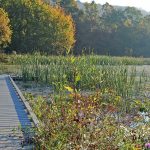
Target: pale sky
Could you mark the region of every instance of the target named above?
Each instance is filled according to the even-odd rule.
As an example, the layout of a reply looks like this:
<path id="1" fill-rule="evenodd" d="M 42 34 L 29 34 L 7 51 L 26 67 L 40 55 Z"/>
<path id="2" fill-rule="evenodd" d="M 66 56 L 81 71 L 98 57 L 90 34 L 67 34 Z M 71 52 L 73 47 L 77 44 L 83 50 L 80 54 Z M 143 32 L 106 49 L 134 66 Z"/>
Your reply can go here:
<path id="1" fill-rule="evenodd" d="M 146 10 L 146 11 L 150 11 L 150 0 L 95 0 L 95 2 L 101 4 L 105 4 L 107 2 L 112 5 L 127 6 L 132 6 Z M 82 2 L 90 2 L 93 0 L 79 0 Z"/>

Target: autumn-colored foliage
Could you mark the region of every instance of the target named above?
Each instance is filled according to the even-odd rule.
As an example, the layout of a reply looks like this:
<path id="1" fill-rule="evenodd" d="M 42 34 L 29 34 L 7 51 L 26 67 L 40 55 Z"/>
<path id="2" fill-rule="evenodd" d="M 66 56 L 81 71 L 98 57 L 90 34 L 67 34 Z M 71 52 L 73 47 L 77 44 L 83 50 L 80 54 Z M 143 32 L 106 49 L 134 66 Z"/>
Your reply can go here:
<path id="1" fill-rule="evenodd" d="M 11 22 L 11 25 L 13 29 L 13 36 L 12 40 L 11 49 L 23 53 L 37 51 L 44 52 L 52 54 L 64 53 L 67 49 L 68 52 L 72 47 L 75 41 L 74 36 L 74 34 L 75 30 L 73 21 L 70 15 L 66 15 L 62 9 L 58 7 L 54 7 L 49 5 L 45 3 L 40 0 L 2 0 L 1 4 L 4 9 L 8 12 Z"/>
<path id="2" fill-rule="evenodd" d="M 10 43 L 11 39 L 11 34 L 12 34 L 9 24 L 9 19 L 7 14 L 4 10 L 0 8 L 0 48 L 4 47 L 5 46 L 9 43 Z"/>
<path id="3" fill-rule="evenodd" d="M 131 118 L 132 115 L 126 114 L 121 114 L 119 109 L 124 107 L 119 107 L 116 105 L 110 104 L 105 101 L 105 96 L 112 96 L 112 101 L 117 101 L 114 99 L 118 98 L 113 93 L 109 95 L 109 93 L 99 91 L 89 95 L 84 95 L 77 93 L 72 93 L 67 96 L 67 100 L 64 96 L 56 97 L 50 96 L 51 101 L 49 104 L 44 97 L 38 97 L 36 100 L 31 94 L 25 96 L 29 101 L 40 122 L 43 122 L 39 125 L 39 129 L 35 138 L 36 148 L 39 149 L 69 149 L 80 150 L 84 149 L 91 150 L 119 150 L 134 149 L 142 150 L 144 147 L 143 143 L 147 141 L 149 137 L 148 130 L 149 132 L 149 124 L 140 124 L 134 128 L 131 127 L 124 122 L 135 122 L 135 117 Z M 140 117 L 136 116 L 139 119 L 137 123 L 141 121 Z M 145 148 L 149 146 L 146 142 Z"/>

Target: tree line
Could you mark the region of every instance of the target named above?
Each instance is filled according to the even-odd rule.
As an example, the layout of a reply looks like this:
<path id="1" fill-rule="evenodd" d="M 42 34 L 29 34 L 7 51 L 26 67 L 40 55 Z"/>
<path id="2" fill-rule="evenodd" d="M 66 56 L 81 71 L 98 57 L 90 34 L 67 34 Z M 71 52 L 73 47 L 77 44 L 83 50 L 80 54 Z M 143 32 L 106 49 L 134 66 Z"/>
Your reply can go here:
<path id="1" fill-rule="evenodd" d="M 77 4 L 77 1 L 73 0 L 67 0 L 64 4 L 64 0 L 55 0 L 56 3 L 65 9 L 65 11 L 71 13 L 76 25 L 76 37 L 75 52 L 76 54 L 81 53 L 81 50 L 85 51 L 85 53 L 91 53 L 91 51 L 97 54 L 114 55 L 140 56 L 149 57 L 150 55 L 150 15 L 148 14 L 146 15 L 142 13 L 142 11 L 134 7 L 126 7 L 123 9 L 116 8 L 108 3 L 102 5 L 100 9 L 99 6 L 94 1 L 90 3 L 84 3 L 84 8 L 80 9 Z"/>
<path id="2" fill-rule="evenodd" d="M 6 22 L 8 28 L 10 27 L 9 35 L 11 38 L 11 44 L 10 39 L 5 41 L 5 45 L 0 43 L 1 47 L 7 45 L 6 51 L 10 51 L 14 50 L 20 53 L 24 53 L 38 51 L 51 54 L 62 54 L 69 53 L 72 49 L 72 53 L 79 55 L 83 53 L 86 54 L 91 54 L 91 53 L 107 55 L 113 55 L 142 56 L 146 57 L 150 56 L 150 15 L 144 15 L 139 9 L 132 7 L 127 7 L 123 9 L 116 8 L 108 3 L 105 4 L 100 7 L 94 1 L 90 3 L 84 3 L 82 10 L 79 6 L 79 2 L 75 0 L 8 0 L 0 0 L 0 8 L 5 9 L 5 18 L 9 17 Z M 1 31 L 1 25 L 0 27 L 0 33 Z M 0 41 L 1 41 L 1 35 L 0 37 Z M 0 12 L 0 16 L 2 15 Z"/>

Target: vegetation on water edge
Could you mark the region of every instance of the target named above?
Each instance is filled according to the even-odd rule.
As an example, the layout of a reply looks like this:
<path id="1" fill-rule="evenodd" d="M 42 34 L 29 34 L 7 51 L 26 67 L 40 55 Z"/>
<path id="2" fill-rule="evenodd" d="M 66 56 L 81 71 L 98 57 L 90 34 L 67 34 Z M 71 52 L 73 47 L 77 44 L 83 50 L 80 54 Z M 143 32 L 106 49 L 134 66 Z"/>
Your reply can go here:
<path id="1" fill-rule="evenodd" d="M 47 84 L 53 87 L 54 92 L 47 97 L 34 97 L 32 94 L 26 93 L 25 96 L 40 121 L 40 125 L 36 133 L 35 139 L 36 149 L 86 149 L 93 150 L 97 149 L 104 150 L 127 150 L 125 149 L 141 150 L 146 149 L 146 144 L 149 144 L 150 140 L 149 134 L 150 130 L 149 118 L 150 108 L 150 104 L 149 97 L 145 95 L 146 82 L 149 82 L 149 77 L 143 71 L 138 75 L 135 65 L 139 64 L 148 63 L 149 59 L 139 58 L 127 58 L 103 56 L 95 56 L 93 55 L 76 57 L 72 56 L 47 56 L 37 54 L 33 55 L 5 55 L 1 56 L 1 64 L 0 71 L 3 71 L 8 68 L 6 64 L 12 68 L 14 66 L 18 68 L 13 72 L 17 75 L 22 75 L 24 81 L 28 81 L 33 80 L 37 83 Z M 134 65 L 129 68 L 128 64 Z M 7 67 L 2 70 L 2 66 Z"/>
<path id="2" fill-rule="evenodd" d="M 95 56 L 93 55 L 76 57 L 72 56 L 42 56 L 38 54 L 34 55 L 8 55 L 4 55 L 3 59 L 4 63 L 6 61 L 11 64 L 17 65 L 14 73 L 22 76 L 24 81 L 33 80 L 40 83 L 44 83 L 52 85 L 55 91 L 60 91 L 64 89 L 64 85 L 70 86 L 74 89 L 88 90 L 92 91 L 98 89 L 103 89 L 108 88 L 116 89 L 117 93 L 125 97 L 134 94 L 136 89 L 140 88 L 142 81 L 146 80 L 146 76 L 144 72 L 137 76 L 136 67 L 128 67 L 123 64 L 141 64 L 146 61 L 141 58 L 128 58 L 124 57 L 124 58 L 104 56 Z M 4 71 L 5 66 L 1 65 Z"/>
<path id="3" fill-rule="evenodd" d="M 11 65 L 19 65 L 25 63 L 25 64 L 30 63 L 36 63 L 37 61 L 42 65 L 48 65 L 48 64 L 62 61 L 66 62 L 69 56 L 52 56 L 42 55 L 39 53 L 29 54 L 23 55 L 15 54 L 7 55 L 3 53 L 1 53 L 0 56 L 0 63 Z M 94 65 L 150 65 L 150 58 L 136 57 L 125 57 L 127 56 L 121 57 L 110 56 L 96 55 L 84 55 L 83 53 L 83 55 L 75 57 L 76 58 L 80 58 L 81 63 L 83 61 L 88 63 L 89 62 Z"/>
<path id="4" fill-rule="evenodd" d="M 109 89 L 105 89 L 105 91 L 96 91 L 95 93 L 88 95 L 84 95 L 74 92 L 70 92 L 70 94 L 62 96 L 62 95 L 57 96 L 53 95 L 49 96 L 51 100 L 47 102 L 47 99 L 40 97 L 36 99 L 30 94 L 26 94 L 26 98 L 30 101 L 29 102 L 41 123 L 37 131 L 37 135 L 35 138 L 36 148 L 39 149 L 74 149 L 85 150 L 83 149 L 92 150 L 98 149 L 101 150 L 125 150 L 129 149 L 136 150 L 141 150 L 146 149 L 145 145 L 149 143 L 150 139 L 149 134 L 150 130 L 150 126 L 149 122 L 145 120 L 145 116 L 150 110 L 150 102 L 148 98 L 140 99 L 134 99 L 132 98 L 128 100 L 116 95 L 115 91 Z M 125 103 L 128 103 L 128 106 L 125 110 Z"/>
<path id="5" fill-rule="evenodd" d="M 29 101 L 34 111 L 41 122 L 41 126 L 37 132 L 37 136 L 35 139 L 37 145 L 37 149 L 93 149 L 114 149 L 144 149 L 145 145 L 149 142 L 150 138 L 148 133 L 150 129 L 150 126 L 144 115 L 149 115 L 150 102 L 148 97 L 142 95 L 142 90 L 145 86 L 144 83 L 149 79 L 143 72 L 138 77 L 135 67 L 131 67 L 130 72 L 128 67 L 121 64 L 116 64 L 108 59 L 110 57 L 87 56 L 77 57 L 69 56 L 65 57 L 61 56 L 49 57 L 37 55 L 33 56 L 24 55 L 26 56 L 24 58 L 20 56 L 20 62 L 23 79 L 26 81 L 34 79 L 36 82 L 48 84 L 52 85 L 55 92 L 47 98 L 41 97 L 36 99 L 30 94 L 26 94 L 26 97 Z M 109 61 L 102 61 L 106 63 L 99 63 L 102 57 Z"/>
<path id="6" fill-rule="evenodd" d="M 85 3 L 83 11 L 78 9 L 76 0 L 58 0 L 53 6 L 45 3 L 43 0 L 0 0 L 0 33 L 4 33 L 0 39 L 0 48 L 10 43 L 4 51 L 9 52 L 14 51 L 12 55 L 8 55 L 0 53 L 0 74 L 6 73 L 21 76 L 24 82 L 31 81 L 42 84 L 48 84 L 55 91 L 47 97 L 40 97 L 36 98 L 31 94 L 25 94 L 26 99 L 28 100 L 40 122 L 39 127 L 36 132 L 35 143 L 37 149 L 64 150 L 70 149 L 81 150 L 93 150 L 97 149 L 104 150 L 145 150 L 150 148 L 150 105 L 149 88 L 146 82 L 149 82 L 149 76 L 143 71 L 137 74 L 136 65 L 150 65 L 150 58 L 117 57 L 90 55 L 84 55 L 81 50 L 87 54 L 94 47 L 93 53 L 102 54 L 137 56 L 143 56 L 147 57 L 149 54 L 149 39 L 150 27 L 149 29 L 150 16 L 145 16 L 137 9 L 128 7 L 123 10 L 116 9 L 107 3 L 101 7 L 102 14 L 99 14 L 98 5 L 93 2 L 91 4 Z M 37 53 L 32 55 L 28 54 L 24 55 L 16 55 L 16 53 L 32 53 L 39 50 L 41 53 L 56 54 L 62 54 L 68 56 L 47 56 Z M 74 44 L 74 54 L 83 54 L 77 57 L 69 55 Z M 76 36 L 77 42 L 75 44 L 75 28 L 76 28 Z M 9 18 L 10 21 L 12 32 L 9 25 Z M 12 33 L 12 41 L 10 44 L 11 35 Z M 3 9 L 8 12 L 6 14 Z"/>

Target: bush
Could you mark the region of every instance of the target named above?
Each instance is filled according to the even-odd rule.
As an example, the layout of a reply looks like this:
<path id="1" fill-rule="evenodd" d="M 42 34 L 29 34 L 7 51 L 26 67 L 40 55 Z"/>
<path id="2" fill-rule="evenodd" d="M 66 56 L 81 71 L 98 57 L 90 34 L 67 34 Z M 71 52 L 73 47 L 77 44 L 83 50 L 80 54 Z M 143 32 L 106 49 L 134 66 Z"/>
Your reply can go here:
<path id="1" fill-rule="evenodd" d="M 35 102 L 33 97 L 30 95 L 26 95 L 27 98 L 30 99 L 30 103 L 34 111 L 41 122 L 41 126 L 39 126 L 39 130 L 37 132 L 37 136 L 35 139 L 37 149 L 82 149 L 93 150 L 97 149 L 104 150 L 111 150 L 134 149 L 143 149 L 145 144 L 149 138 L 149 124 L 140 124 L 140 120 L 138 125 L 133 128 L 126 124 L 128 122 L 135 122 L 134 118 L 127 119 L 128 114 L 122 115 L 122 112 L 120 110 L 124 107 L 119 107 L 114 104 L 108 103 L 105 101 L 106 93 L 96 92 L 91 95 L 83 95 L 75 93 L 72 93 L 66 97 L 61 96 L 59 97 L 51 97 L 51 102 L 49 105 L 44 98 L 40 97 Z M 118 97 L 113 93 L 109 94 L 106 96 L 111 96 L 111 102 L 118 101 Z M 136 120 L 137 118 L 136 114 L 135 116 Z"/>

